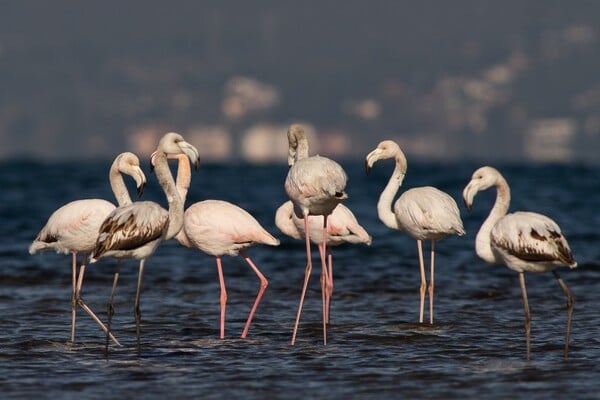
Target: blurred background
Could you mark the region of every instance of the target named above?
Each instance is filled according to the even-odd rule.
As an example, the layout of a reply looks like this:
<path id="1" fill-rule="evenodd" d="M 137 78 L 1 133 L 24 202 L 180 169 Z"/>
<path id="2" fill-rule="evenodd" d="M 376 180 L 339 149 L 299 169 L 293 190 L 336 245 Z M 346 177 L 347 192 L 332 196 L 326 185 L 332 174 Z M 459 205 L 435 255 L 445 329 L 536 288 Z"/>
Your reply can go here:
<path id="1" fill-rule="evenodd" d="M 114 1 L 89 2 L 76 0 L 30 1 L 4 1 L 0 6 L 0 159 L 58 160 L 108 158 L 125 149 L 148 155 L 164 132 L 178 131 L 199 148 L 204 161 L 229 162 L 284 162 L 287 148 L 286 129 L 291 122 L 305 123 L 311 133 L 311 151 L 346 159 L 361 158 L 382 139 L 392 138 L 400 142 L 410 159 L 442 161 L 597 163 L 600 146 L 600 1 L 457 0 L 453 1 L 235 1 Z"/>

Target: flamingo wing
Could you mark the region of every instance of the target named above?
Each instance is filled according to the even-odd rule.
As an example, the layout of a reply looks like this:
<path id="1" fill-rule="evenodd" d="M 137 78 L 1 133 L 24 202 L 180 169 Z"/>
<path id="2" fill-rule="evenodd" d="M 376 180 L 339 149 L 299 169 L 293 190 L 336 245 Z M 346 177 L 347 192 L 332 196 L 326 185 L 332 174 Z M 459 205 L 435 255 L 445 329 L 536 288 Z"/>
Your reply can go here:
<path id="1" fill-rule="evenodd" d="M 541 214 L 530 212 L 516 212 L 507 215 L 500 219 L 493 227 L 490 235 L 492 246 L 498 251 L 503 251 L 521 260 L 533 262 L 565 264 L 574 269 L 576 265 L 569 246 L 558 225 L 551 219 Z"/>
<path id="2" fill-rule="evenodd" d="M 115 209 L 105 220 L 100 228 L 99 234 L 94 253 L 94 259 L 111 250 L 131 250 L 142 246 L 147 243 L 160 238 L 168 227 L 168 212 L 157 204 L 149 201 L 143 201 Z"/>

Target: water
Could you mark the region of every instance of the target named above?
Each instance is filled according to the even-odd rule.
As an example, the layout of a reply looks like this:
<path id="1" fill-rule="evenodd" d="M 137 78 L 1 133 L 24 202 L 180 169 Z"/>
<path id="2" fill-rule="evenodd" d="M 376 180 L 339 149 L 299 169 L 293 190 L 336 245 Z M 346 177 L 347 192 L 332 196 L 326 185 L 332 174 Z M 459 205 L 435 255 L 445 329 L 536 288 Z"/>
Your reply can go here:
<path id="1" fill-rule="evenodd" d="M 142 296 L 142 352 L 136 350 L 132 307 L 138 266 L 133 260 L 123 264 L 113 326 L 124 347 L 111 347 L 108 359 L 104 353 L 104 336 L 83 310 L 78 310 L 77 343 L 70 343 L 70 257 L 51 253 L 29 256 L 26 248 L 54 209 L 72 199 L 95 197 L 111 198 L 107 181 L 108 161 L 80 165 L 60 164 L 6 163 L 0 166 L 0 215 L 4 237 L 0 244 L 0 389 L 4 399 L 132 398 L 142 393 L 144 398 L 201 398 L 208 399 L 401 398 L 598 398 L 600 293 L 597 289 L 600 259 L 599 208 L 600 168 L 579 166 L 499 166 L 513 188 L 512 209 L 536 210 L 552 216 L 566 233 L 580 268 L 560 271 L 576 297 L 569 361 L 562 359 L 566 311 L 564 296 L 551 274 L 526 275 L 532 314 L 532 361 L 526 362 L 522 304 L 517 275 L 503 266 L 489 266 L 476 257 L 473 248 L 475 234 L 493 202 L 493 191 L 478 194 L 472 214 L 466 214 L 459 195 L 477 165 L 410 165 L 404 187 L 432 184 L 451 194 L 458 201 L 468 235 L 444 239 L 437 246 L 435 325 L 418 325 L 418 268 L 416 243 L 405 235 L 385 228 L 377 219 L 375 205 L 393 165 L 379 162 L 369 177 L 365 176 L 361 162 L 344 164 L 350 178 L 347 204 L 374 238 L 371 246 L 343 246 L 334 250 L 335 285 L 327 347 L 323 346 L 318 278 L 319 266 L 315 266 L 295 347 L 289 345 L 304 272 L 303 244 L 281 236 L 273 221 L 275 208 L 286 200 L 283 185 L 285 166 L 204 166 L 194 177 L 188 199 L 218 198 L 231 201 L 249 210 L 270 231 L 282 240 L 280 248 L 255 247 L 247 251 L 271 282 L 246 340 L 239 338 L 258 287 L 258 279 L 239 257 L 223 259 L 229 297 L 225 340 L 219 340 L 219 289 L 214 259 L 197 251 L 181 248 L 174 242 L 165 243 L 147 263 Z M 108 259 L 87 268 L 83 297 L 103 320 L 115 265 Z M 154 176 L 148 172 L 149 183 L 144 198 L 165 203 Z"/>

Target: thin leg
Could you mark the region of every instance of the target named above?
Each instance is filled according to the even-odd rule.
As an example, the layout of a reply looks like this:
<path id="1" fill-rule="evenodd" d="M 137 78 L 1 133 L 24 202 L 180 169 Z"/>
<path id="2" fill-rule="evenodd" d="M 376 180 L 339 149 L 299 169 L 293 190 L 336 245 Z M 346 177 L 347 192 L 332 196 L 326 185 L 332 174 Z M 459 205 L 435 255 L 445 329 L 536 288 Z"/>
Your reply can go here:
<path id="1" fill-rule="evenodd" d="M 321 277 L 322 296 L 324 305 L 328 305 L 329 301 L 328 296 L 328 291 L 327 289 L 328 283 L 324 274 L 322 270 Z M 325 250 L 322 243 L 317 245 L 319 251 L 320 259 L 323 266 L 325 258 L 326 260 Z M 325 306 L 323 311 L 327 322 L 329 321 L 329 310 L 327 306 Z"/>
<path id="2" fill-rule="evenodd" d="M 75 293 L 75 300 L 77 304 L 85 310 L 100 327 L 116 344 L 120 346 L 120 344 L 116 338 L 108 333 L 109 332 L 107 328 L 104 324 L 84 301 L 81 295 L 82 284 L 86 267 L 84 262 L 86 258 L 86 255 L 83 255 L 82 265 L 80 266 Z"/>
<path id="3" fill-rule="evenodd" d="M 526 359 L 530 361 L 530 327 L 531 319 L 530 310 L 528 302 L 525 281 L 524 273 L 520 271 L 519 275 L 519 279 L 522 292 L 523 300 L 525 315 L 525 322 L 526 344 Z"/>
<path id="4" fill-rule="evenodd" d="M 323 305 L 322 303 L 323 313 L 323 342 L 325 346 L 327 343 L 327 331 L 328 309 L 329 297 L 328 286 L 330 281 L 326 263 L 325 258 L 321 256 L 322 272 L 322 297 Z M 327 228 L 328 216 L 324 215 L 322 244 L 323 248 L 323 256 L 326 254 L 327 244 Z"/>
<path id="5" fill-rule="evenodd" d="M 120 262 L 118 259 L 116 263 L 116 268 L 114 276 L 112 289 L 110 295 L 107 307 L 107 331 L 105 351 L 107 355 L 108 353 L 109 339 L 111 330 L 112 318 L 114 314 L 114 307 L 113 303 L 117 285 L 120 273 Z"/>
<path id="6" fill-rule="evenodd" d="M 329 325 L 330 322 L 330 306 L 333 290 L 333 282 L 332 259 L 332 254 L 331 247 L 327 247 L 327 255 L 325 255 L 325 250 L 322 245 L 318 245 L 320 253 L 322 258 L 327 258 L 328 278 L 328 282 L 326 282 L 327 293 L 326 294 L 326 320 Z"/>
<path id="7" fill-rule="evenodd" d="M 420 306 L 419 323 L 423 323 L 424 315 L 424 304 L 426 288 L 426 279 L 425 275 L 423 255 L 422 246 L 422 240 L 417 240 L 420 268 L 421 281 L 419 293 L 420 293 Z"/>
<path id="8" fill-rule="evenodd" d="M 308 215 L 306 212 L 304 215 L 305 239 L 307 259 L 307 264 L 305 270 L 305 274 L 302 292 L 299 305 L 291 342 L 291 346 L 295 344 L 298 327 L 303 305 L 304 299 L 309 281 L 312 268 L 311 254 L 309 232 L 308 219 Z"/>
<path id="9" fill-rule="evenodd" d="M 77 307 L 76 293 L 77 289 L 77 261 L 76 252 L 72 252 L 72 292 L 71 303 L 72 311 L 71 316 L 72 320 L 71 329 L 71 342 L 74 343 L 75 341 L 76 313 Z"/>
<path id="10" fill-rule="evenodd" d="M 258 268 L 246 254 L 246 253 L 240 250 L 240 254 L 244 259 L 250 266 L 254 271 L 261 281 L 260 288 L 250 313 L 247 320 L 246 324 L 241 337 L 246 338 L 251 322 L 261 300 L 268 285 L 268 281 Z"/>
<path id="11" fill-rule="evenodd" d="M 141 259 L 139 267 L 138 278 L 136 293 L 134 308 L 136 327 L 136 335 L 138 350 L 139 352 L 140 347 L 140 343 L 141 327 L 140 329 L 141 320 L 140 299 L 143 276 L 144 269 L 145 259 Z"/>
<path id="12" fill-rule="evenodd" d="M 431 272 L 430 277 L 429 290 L 430 312 L 430 324 L 433 324 L 433 311 L 434 289 L 434 268 L 435 242 L 433 239 L 431 242 L 431 262 L 430 266 Z"/>
<path id="13" fill-rule="evenodd" d="M 227 295 L 222 267 L 221 261 L 221 257 L 216 256 L 216 260 L 218 272 L 220 287 L 220 338 L 222 339 L 224 338 L 225 326 L 226 304 L 227 300 Z"/>
<path id="14" fill-rule="evenodd" d="M 573 312 L 573 308 L 575 300 L 571 292 L 566 284 L 560 276 L 556 270 L 554 270 L 553 273 L 563 291 L 567 297 L 567 323 L 565 341 L 564 358 L 568 360 L 569 342 L 570 338 L 571 324 Z"/>

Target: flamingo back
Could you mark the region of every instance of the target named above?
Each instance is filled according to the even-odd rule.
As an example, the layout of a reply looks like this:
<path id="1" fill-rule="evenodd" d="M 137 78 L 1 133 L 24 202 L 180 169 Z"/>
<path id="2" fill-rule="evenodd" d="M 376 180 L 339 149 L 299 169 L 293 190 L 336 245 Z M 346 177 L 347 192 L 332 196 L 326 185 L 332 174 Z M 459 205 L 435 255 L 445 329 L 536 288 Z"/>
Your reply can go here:
<path id="1" fill-rule="evenodd" d="M 465 232 L 458 207 L 454 199 L 446 193 L 430 186 L 426 186 L 406 190 L 397 200 L 394 207 L 395 214 L 401 229 L 417 240 L 437 240 L 449 235 L 463 235 Z"/>
<path id="2" fill-rule="evenodd" d="M 574 259 L 567 241 L 556 222 L 544 215 L 532 212 L 516 212 L 503 216 L 493 227 L 490 234 L 492 250 L 512 269 L 519 272 L 529 271 L 534 272 L 550 271 L 561 265 L 566 265 L 574 269 L 577 265 Z"/>
<path id="3" fill-rule="evenodd" d="M 150 201 L 142 201 L 133 203 L 129 205 L 115 209 L 105 220 L 100 228 L 98 239 L 93 254 L 93 259 L 109 255 L 116 255 L 115 252 L 132 250 L 143 246 L 154 241 L 158 245 L 158 239 L 162 237 L 166 232 L 168 227 L 169 217 L 168 212 L 157 204 Z M 154 248 L 152 246 L 144 256 L 150 255 Z M 140 254 L 130 254 L 131 257 L 144 257 Z"/>
<path id="4" fill-rule="evenodd" d="M 105 200 L 99 199 L 84 199 L 70 202 L 57 209 L 49 218 L 46 224 L 29 247 L 30 255 L 40 251 L 53 250 L 59 253 L 80 252 L 90 252 L 94 248 L 99 229 L 103 221 L 115 208 L 113 204 Z"/>
<path id="5" fill-rule="evenodd" d="M 220 200 L 205 200 L 194 204 L 186 210 L 184 218 L 184 231 L 191 244 L 208 254 L 216 256 L 225 255 L 237 255 L 239 251 L 255 244 L 264 244 L 274 246 L 279 245 L 279 240 L 268 233 L 252 215 L 245 210 L 231 203 Z"/>

